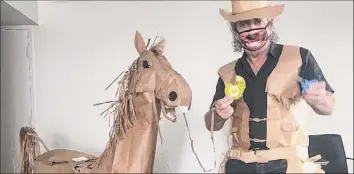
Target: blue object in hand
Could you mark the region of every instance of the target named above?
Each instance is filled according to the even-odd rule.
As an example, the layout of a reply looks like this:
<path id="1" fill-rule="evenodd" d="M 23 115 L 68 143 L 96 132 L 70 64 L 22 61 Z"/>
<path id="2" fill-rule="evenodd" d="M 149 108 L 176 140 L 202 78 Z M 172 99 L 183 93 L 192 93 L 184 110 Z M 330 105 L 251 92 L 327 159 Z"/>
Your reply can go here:
<path id="1" fill-rule="evenodd" d="M 305 94 L 307 89 L 314 83 L 317 83 L 318 81 L 317 79 L 311 80 L 307 80 L 301 77 L 298 77 L 298 81 L 300 82 L 301 90 L 301 94 L 303 95 Z"/>

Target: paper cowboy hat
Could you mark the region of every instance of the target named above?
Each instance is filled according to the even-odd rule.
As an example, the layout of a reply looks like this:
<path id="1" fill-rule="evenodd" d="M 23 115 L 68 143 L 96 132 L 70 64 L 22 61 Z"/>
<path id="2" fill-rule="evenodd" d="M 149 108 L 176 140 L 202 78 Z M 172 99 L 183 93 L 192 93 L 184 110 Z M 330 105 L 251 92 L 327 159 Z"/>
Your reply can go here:
<path id="1" fill-rule="evenodd" d="M 252 19 L 255 18 L 271 18 L 279 16 L 283 11 L 284 9 L 284 4 L 272 6 L 268 5 L 268 1 L 259 1 L 251 0 L 245 1 L 243 0 L 239 1 L 233 0 L 231 1 L 232 7 L 232 12 L 227 11 L 229 10 L 223 9 L 219 9 L 221 15 L 224 19 L 228 21 L 233 22 Z"/>

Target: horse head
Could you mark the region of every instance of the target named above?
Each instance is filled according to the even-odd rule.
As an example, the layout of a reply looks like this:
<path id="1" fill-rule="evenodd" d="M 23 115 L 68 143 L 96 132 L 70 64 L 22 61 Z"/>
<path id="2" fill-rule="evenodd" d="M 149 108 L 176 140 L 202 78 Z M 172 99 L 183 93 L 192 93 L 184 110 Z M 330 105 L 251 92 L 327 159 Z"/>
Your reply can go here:
<path id="1" fill-rule="evenodd" d="M 166 41 L 163 39 L 156 44 L 146 45 L 140 33 L 137 31 L 135 37 L 135 47 L 139 55 L 137 59 L 132 63 L 128 70 L 123 73 L 123 77 L 118 82 L 118 88 L 116 94 L 117 100 L 108 102 L 112 104 L 103 112 L 113 117 L 114 123 L 111 128 L 110 136 L 110 140 L 104 152 L 95 163 L 93 166 L 104 168 L 105 171 L 113 171 L 116 173 L 128 173 L 131 171 L 134 173 L 151 173 L 152 171 L 154 157 L 156 146 L 156 140 L 159 130 L 159 121 L 161 112 L 168 120 L 176 122 L 176 109 L 180 107 L 183 113 L 190 111 L 192 97 L 192 93 L 188 83 L 179 73 L 174 70 L 164 55 L 164 50 Z M 130 153 L 135 151 L 140 153 Z M 129 158 L 119 158 L 124 156 Z M 120 76 L 113 80 L 116 81 Z M 139 167 L 130 167 L 132 166 L 141 166 Z"/>
<path id="2" fill-rule="evenodd" d="M 180 108 L 183 113 L 189 111 L 191 106 L 192 94 L 191 89 L 189 85 L 183 77 L 176 71 L 172 67 L 164 55 L 164 50 L 166 42 L 164 38 L 156 44 L 153 43 L 151 47 L 148 49 L 140 33 L 137 30 L 135 37 L 135 45 L 136 49 L 139 54 L 139 58 L 137 59 L 136 64 L 137 70 L 140 75 L 135 84 L 135 92 L 139 92 L 141 93 L 148 92 L 153 93 L 156 100 L 157 104 L 161 110 L 164 116 L 171 121 L 176 121 L 176 108 Z"/>

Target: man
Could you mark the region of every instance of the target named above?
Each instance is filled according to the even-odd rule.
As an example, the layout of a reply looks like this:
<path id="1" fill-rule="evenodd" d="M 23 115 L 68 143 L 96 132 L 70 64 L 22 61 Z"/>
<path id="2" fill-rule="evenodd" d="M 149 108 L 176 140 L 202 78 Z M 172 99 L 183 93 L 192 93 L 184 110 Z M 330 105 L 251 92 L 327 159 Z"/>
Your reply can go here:
<path id="1" fill-rule="evenodd" d="M 232 14 L 220 8 L 220 13 L 225 20 L 229 21 L 232 33 L 234 37 L 233 47 L 236 52 L 244 51 L 243 57 L 220 68 L 218 72 L 219 76 L 210 112 L 206 112 L 205 119 L 206 126 L 209 131 L 219 131 L 227 120 L 230 119 L 230 133 L 233 138 L 233 143 L 227 154 L 227 160 L 224 173 L 305 173 L 324 172 L 311 159 L 308 155 L 308 136 L 302 124 L 298 119 L 306 116 L 298 115 L 294 116 L 291 112 L 291 107 L 303 99 L 319 115 L 331 115 L 334 102 L 333 90 L 326 80 L 312 53 L 306 48 L 276 44 L 277 38 L 276 34 L 273 30 L 273 19 L 283 13 L 284 5 L 269 6 L 266 1 L 251 1 L 232 1 Z M 235 83 L 235 75 L 243 77 L 246 82 L 246 88 L 241 99 L 236 100 L 224 94 L 225 83 Z M 300 83 L 301 79 L 317 80 L 307 88 L 301 88 Z M 304 169 L 309 165 L 313 167 L 310 171 Z"/>

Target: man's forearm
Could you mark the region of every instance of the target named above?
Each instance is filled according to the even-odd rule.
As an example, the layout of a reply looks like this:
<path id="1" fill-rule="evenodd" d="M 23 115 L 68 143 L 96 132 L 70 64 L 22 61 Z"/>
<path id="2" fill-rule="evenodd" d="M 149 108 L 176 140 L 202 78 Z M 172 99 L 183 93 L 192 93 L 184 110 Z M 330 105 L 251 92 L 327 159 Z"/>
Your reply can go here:
<path id="1" fill-rule="evenodd" d="M 223 126 L 226 121 L 226 119 L 221 118 L 215 111 L 214 113 L 214 131 L 218 131 L 218 130 L 222 129 Z M 208 111 L 205 115 L 205 123 L 206 127 L 210 132 L 211 128 L 211 119 L 212 111 Z"/>
<path id="2" fill-rule="evenodd" d="M 310 104 L 310 105 L 315 112 L 320 115 L 331 115 L 333 110 L 335 100 L 334 97 L 333 93 L 327 91 L 326 96 L 327 94 L 326 100 L 318 104 Z"/>

